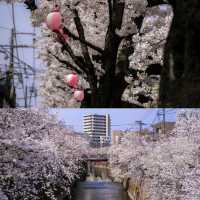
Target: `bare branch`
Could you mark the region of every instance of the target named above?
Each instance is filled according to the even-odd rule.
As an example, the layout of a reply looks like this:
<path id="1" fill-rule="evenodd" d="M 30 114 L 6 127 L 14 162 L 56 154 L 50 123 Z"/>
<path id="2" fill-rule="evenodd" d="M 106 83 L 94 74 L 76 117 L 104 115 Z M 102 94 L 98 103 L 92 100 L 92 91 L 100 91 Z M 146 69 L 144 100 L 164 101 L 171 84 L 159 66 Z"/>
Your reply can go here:
<path id="1" fill-rule="evenodd" d="M 80 68 L 84 71 L 86 70 L 85 65 L 86 67 L 86 63 L 85 63 L 83 58 L 80 62 L 80 58 L 74 54 L 73 50 L 72 49 L 67 42 L 66 42 L 64 37 L 58 32 L 56 32 L 58 37 L 58 38 L 63 45 L 63 46 L 62 48 L 67 51 L 67 52 L 75 63 Z"/>
<path id="2" fill-rule="evenodd" d="M 54 54 L 50 51 L 47 52 L 50 54 L 59 61 L 59 62 L 64 64 L 68 66 L 64 68 L 67 68 L 71 70 L 75 70 L 77 73 L 82 75 L 85 71 L 81 69 L 80 69 L 77 67 L 73 65 L 69 62 L 65 60 L 61 59 L 56 55 Z"/>
<path id="3" fill-rule="evenodd" d="M 94 66 L 92 62 L 89 54 L 87 45 L 86 45 L 83 43 L 81 43 L 82 52 L 89 71 L 88 78 L 88 80 L 90 84 L 90 86 L 94 93 L 96 93 L 97 82 L 96 73 L 95 75 L 95 70 Z M 81 40 L 85 41 L 84 29 L 81 23 L 80 18 L 78 14 L 78 12 L 75 8 L 73 11 L 75 16 L 74 19 L 75 24 L 80 38 Z M 95 96 L 94 98 L 96 98 Z"/>
<path id="4" fill-rule="evenodd" d="M 79 36 L 82 41 L 87 41 L 85 40 L 84 29 L 81 22 L 80 18 L 78 14 L 78 11 L 75 9 L 73 9 L 74 16 L 75 14 L 74 20 Z M 91 60 L 88 49 L 87 45 L 86 45 L 83 43 L 81 43 L 82 52 L 84 57 L 85 61 L 90 69 L 90 70 L 93 69 L 94 69 L 94 67 Z"/>
<path id="5" fill-rule="evenodd" d="M 81 39 L 81 38 L 77 36 L 68 29 L 69 28 L 63 27 L 64 34 L 65 32 L 67 35 L 75 40 L 77 40 L 86 45 L 92 49 L 102 54 L 103 53 L 103 49 L 101 49 L 101 48 L 96 46 L 89 42 L 85 40 L 85 41 Z"/>
<path id="6" fill-rule="evenodd" d="M 158 6 L 157 5 L 169 3 L 169 1 L 167 0 L 147 0 L 148 4 L 148 7 Z"/>
<path id="7" fill-rule="evenodd" d="M 134 17 L 134 22 L 137 27 L 138 32 L 140 33 L 141 28 L 144 20 L 145 14 L 144 12 L 144 14 L 139 16 L 135 18 Z"/>

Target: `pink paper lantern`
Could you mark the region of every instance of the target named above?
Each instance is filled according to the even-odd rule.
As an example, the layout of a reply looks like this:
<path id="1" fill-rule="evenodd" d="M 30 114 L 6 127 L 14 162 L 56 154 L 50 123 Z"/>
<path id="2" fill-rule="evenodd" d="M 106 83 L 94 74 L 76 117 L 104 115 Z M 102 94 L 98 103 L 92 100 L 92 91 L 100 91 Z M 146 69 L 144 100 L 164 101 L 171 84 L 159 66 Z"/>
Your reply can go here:
<path id="1" fill-rule="evenodd" d="M 82 90 L 76 90 L 74 93 L 74 99 L 76 99 L 78 101 L 83 101 L 84 97 L 84 91 Z"/>
<path id="2" fill-rule="evenodd" d="M 59 31 L 61 24 L 61 15 L 59 11 L 56 10 L 48 14 L 46 21 L 47 27 L 53 31 Z"/>
<path id="3" fill-rule="evenodd" d="M 77 74 L 69 74 L 64 77 L 64 81 L 70 86 L 74 88 L 76 88 L 78 83 L 78 78 Z"/>

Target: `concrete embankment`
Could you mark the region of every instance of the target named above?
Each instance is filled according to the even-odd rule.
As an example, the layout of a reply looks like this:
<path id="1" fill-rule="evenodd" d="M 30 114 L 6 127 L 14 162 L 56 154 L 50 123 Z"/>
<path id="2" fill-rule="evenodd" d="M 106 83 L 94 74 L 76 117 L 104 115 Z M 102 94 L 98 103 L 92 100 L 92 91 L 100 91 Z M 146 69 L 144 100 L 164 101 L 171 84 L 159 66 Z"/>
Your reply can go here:
<path id="1" fill-rule="evenodd" d="M 114 182 L 116 182 L 121 183 L 125 191 L 127 192 L 130 199 L 131 200 L 142 200 L 147 199 L 145 195 L 144 188 L 144 182 L 142 178 L 140 177 L 136 178 L 123 176 L 115 177 L 112 175 L 111 170 L 109 167 L 101 166 L 97 166 L 95 167 L 94 168 L 94 175 L 99 177 L 103 177 L 103 178 L 107 177 L 110 179 Z"/>
<path id="2" fill-rule="evenodd" d="M 125 190 L 126 190 L 128 194 L 130 199 L 133 200 L 142 200 L 146 199 L 144 190 L 143 186 L 143 182 L 142 179 L 138 179 L 129 177 L 124 177 L 122 180 L 123 186 Z"/>

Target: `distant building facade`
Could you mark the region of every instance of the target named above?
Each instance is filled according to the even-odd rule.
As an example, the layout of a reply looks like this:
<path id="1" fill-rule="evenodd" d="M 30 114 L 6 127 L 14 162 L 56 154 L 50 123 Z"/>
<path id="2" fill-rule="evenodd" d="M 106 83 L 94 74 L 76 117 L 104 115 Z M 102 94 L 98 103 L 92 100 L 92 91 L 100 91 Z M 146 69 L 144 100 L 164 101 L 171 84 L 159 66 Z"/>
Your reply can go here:
<path id="1" fill-rule="evenodd" d="M 70 145 L 79 145 L 82 141 L 83 143 L 83 140 L 87 141 L 87 139 L 85 135 L 81 133 L 76 132 L 69 130 L 66 132 L 65 139 Z"/>
<path id="2" fill-rule="evenodd" d="M 175 125 L 175 122 L 165 122 L 165 126 L 163 122 L 158 122 L 160 123 L 153 124 L 152 127 L 154 129 L 154 133 L 156 134 L 160 134 L 164 133 L 164 129 L 165 130 L 165 134 L 166 134 L 170 133 L 173 129 Z"/>
<path id="3" fill-rule="evenodd" d="M 90 145 L 94 147 L 97 147 L 109 145 L 111 140 L 111 122 L 109 114 L 104 115 L 94 114 L 88 114 L 86 115 L 85 115 L 83 120 L 84 132 L 88 137 L 90 142 Z"/>
<path id="4" fill-rule="evenodd" d="M 117 145 L 122 143 L 124 136 L 125 132 L 121 130 L 114 130 L 112 133 L 112 145 Z"/>

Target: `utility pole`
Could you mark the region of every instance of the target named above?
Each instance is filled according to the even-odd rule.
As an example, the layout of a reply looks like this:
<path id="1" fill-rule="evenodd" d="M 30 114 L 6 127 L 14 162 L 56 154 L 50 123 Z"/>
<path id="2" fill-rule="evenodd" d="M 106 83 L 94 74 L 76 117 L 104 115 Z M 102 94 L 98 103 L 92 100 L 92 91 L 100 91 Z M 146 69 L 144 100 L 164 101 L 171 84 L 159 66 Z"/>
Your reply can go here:
<path id="1" fill-rule="evenodd" d="M 141 135 L 142 131 L 142 129 L 143 125 L 147 125 L 140 120 L 134 122 L 139 125 L 139 135 Z"/>
<path id="2" fill-rule="evenodd" d="M 165 112 L 165 108 L 163 108 L 163 131 L 164 135 L 166 131 L 165 122 L 166 120 L 165 119 L 166 115 Z"/>
<path id="3" fill-rule="evenodd" d="M 19 100 L 23 100 L 24 104 L 24 107 L 27 107 L 31 105 L 32 97 L 36 98 L 35 87 L 35 78 L 36 74 L 35 69 L 35 45 L 27 45 L 25 44 L 19 45 L 15 42 L 16 38 L 16 34 L 21 35 L 21 34 L 26 35 L 34 36 L 37 34 L 33 33 L 17 32 L 13 27 L 11 30 L 10 44 L 9 45 L 5 44 L 1 44 L 0 47 L 4 51 L 2 52 L 7 52 L 9 56 L 9 66 L 7 70 L 6 81 L 6 87 L 8 88 L 6 93 L 7 99 L 11 99 L 9 101 L 13 102 L 14 98 L 16 103 L 16 99 Z M 33 49 L 33 66 L 31 66 L 20 59 L 19 56 L 15 55 L 15 49 L 19 49 L 17 48 L 29 48 Z M 23 74 L 28 75 L 27 69 L 31 71 L 31 75 L 33 76 L 33 84 L 32 84 L 30 92 L 29 91 L 29 87 L 26 85 L 24 86 Z M 19 76 L 20 80 L 22 76 L 22 80 L 21 84 L 22 88 L 15 88 L 14 80 L 15 78 L 14 74 L 16 73 L 16 76 Z M 16 89 L 21 89 L 24 91 L 20 93 L 23 94 L 23 98 L 19 97 L 16 98 L 16 94 L 15 93 Z M 14 66 L 16 62 L 16 60 L 20 63 L 19 66 Z M 20 65 L 24 65 L 24 73 L 23 70 Z M 28 101 L 28 97 L 29 99 L 29 104 Z M 9 51 L 7 50 L 9 47 Z"/>
<path id="4" fill-rule="evenodd" d="M 16 97 L 15 93 L 14 78 L 14 47 L 13 49 L 14 43 L 14 29 L 11 29 L 10 47 L 10 61 L 8 71 L 6 73 L 6 89 L 7 91 L 5 93 L 5 99 L 7 104 L 11 107 L 16 107 Z"/>
<path id="5" fill-rule="evenodd" d="M 12 27 L 11 31 L 10 46 L 10 57 L 9 72 L 9 76 L 10 80 L 14 82 L 14 74 L 13 76 L 14 70 L 14 47 L 13 49 L 14 43 L 14 30 Z"/>
<path id="6" fill-rule="evenodd" d="M 9 68 L 5 67 L 5 81 L 4 85 L 5 87 L 5 91 L 3 97 L 3 103 L 5 99 L 5 102 L 11 107 L 16 107 L 16 100 L 18 100 L 19 99 L 18 94 L 19 94 L 23 95 L 23 99 L 24 107 L 28 107 L 28 93 L 30 93 L 30 97 L 29 104 L 31 104 L 32 95 L 33 91 L 36 97 L 35 82 L 35 77 L 36 75 L 34 65 L 33 67 L 28 64 L 20 59 L 18 48 L 31 48 L 35 49 L 35 45 L 28 45 L 24 44 L 18 45 L 17 39 L 17 35 L 29 35 L 35 37 L 36 33 L 17 32 L 16 30 L 15 9 L 15 5 L 13 1 L 11 1 L 11 5 L 12 17 L 13 28 L 11 30 L 11 36 L 9 45 L 5 44 L 1 44 L 0 47 L 0 53 L 2 53 L 9 57 L 9 59 L 8 63 L 9 63 L 8 67 Z M 30 92 L 29 89 L 30 81 L 25 83 L 26 85 L 24 88 L 24 75 L 28 77 L 29 79 L 29 76 L 33 76 L 32 79 L 34 79 Z M 33 75 L 28 75 L 27 69 L 32 73 L 33 71 Z M 31 8 L 35 9 L 34 5 L 30 4 Z M 33 59 L 35 59 L 35 55 L 34 54 Z M 19 82 L 20 86 L 17 84 L 15 84 Z M 33 61 L 33 62 L 35 66 L 35 61 Z M 16 77 L 18 77 L 18 82 L 16 78 Z M 32 1 L 28 3 L 28 4 L 32 2 L 33 3 Z M 17 94 L 17 99 L 16 96 L 16 92 Z"/>
<path id="7" fill-rule="evenodd" d="M 165 108 L 162 108 L 162 112 L 158 112 L 158 116 L 162 116 L 162 133 L 165 134 L 166 132 L 166 112 Z"/>
<path id="8" fill-rule="evenodd" d="M 27 84 L 25 87 L 25 92 L 24 103 L 26 109 L 27 107 L 27 103 L 28 91 Z"/>

